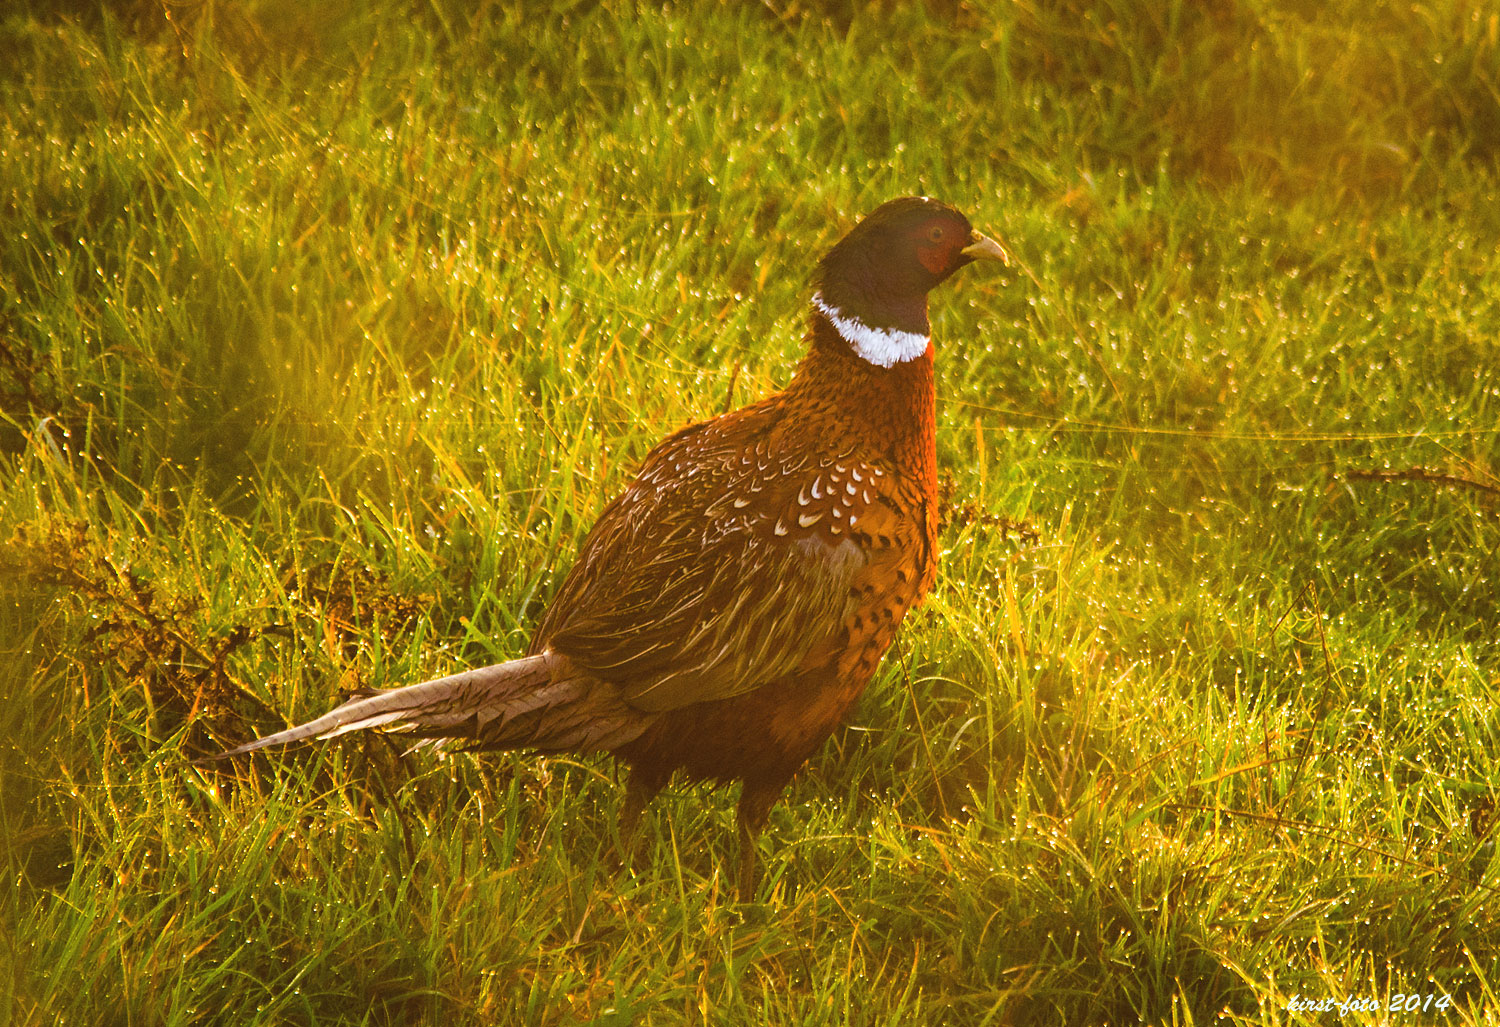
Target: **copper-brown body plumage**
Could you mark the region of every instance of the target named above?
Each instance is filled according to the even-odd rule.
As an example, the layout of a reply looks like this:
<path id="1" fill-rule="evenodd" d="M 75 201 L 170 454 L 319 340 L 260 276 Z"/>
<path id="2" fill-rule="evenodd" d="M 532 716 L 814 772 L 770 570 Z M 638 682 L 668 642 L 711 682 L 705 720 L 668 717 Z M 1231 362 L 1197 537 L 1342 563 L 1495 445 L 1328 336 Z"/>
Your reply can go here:
<path id="1" fill-rule="evenodd" d="M 1002 253 L 953 209 L 930 200 L 906 199 L 886 204 L 855 228 L 820 264 L 807 355 L 787 389 L 737 411 L 679 430 L 650 452 L 631 485 L 604 510 L 538 628 L 528 658 L 419 685 L 361 696 L 312 722 L 231 751 L 372 727 L 464 740 L 473 747 L 611 753 L 632 767 L 620 832 L 628 839 L 643 806 L 680 769 L 693 779 L 740 782 L 741 892 L 754 886 L 754 837 L 795 770 L 829 737 L 867 685 L 907 611 L 921 602 L 937 574 L 934 350 L 926 338 L 926 292 L 963 264 Z"/>

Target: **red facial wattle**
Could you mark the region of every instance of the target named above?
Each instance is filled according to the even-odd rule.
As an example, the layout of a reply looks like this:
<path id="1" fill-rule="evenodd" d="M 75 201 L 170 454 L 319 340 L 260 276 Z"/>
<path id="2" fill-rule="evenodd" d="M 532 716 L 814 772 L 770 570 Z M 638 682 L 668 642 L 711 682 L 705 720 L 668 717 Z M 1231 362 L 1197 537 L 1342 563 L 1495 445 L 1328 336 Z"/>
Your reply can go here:
<path id="1" fill-rule="evenodd" d="M 936 276 L 945 276 L 960 266 L 959 251 L 967 242 L 968 231 L 954 224 L 938 221 L 926 223 L 916 234 L 914 241 L 917 258 L 924 269 Z"/>

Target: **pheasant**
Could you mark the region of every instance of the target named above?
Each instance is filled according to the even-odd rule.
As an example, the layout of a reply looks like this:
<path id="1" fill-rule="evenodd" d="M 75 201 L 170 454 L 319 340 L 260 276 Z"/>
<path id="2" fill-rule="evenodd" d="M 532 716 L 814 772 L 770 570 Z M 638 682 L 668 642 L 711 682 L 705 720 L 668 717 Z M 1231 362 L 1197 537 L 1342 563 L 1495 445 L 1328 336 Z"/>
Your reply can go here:
<path id="1" fill-rule="evenodd" d="M 830 737 L 869 682 L 906 613 L 921 602 L 934 580 L 938 562 L 934 371 L 927 308 L 927 292 L 973 260 L 1007 258 L 1004 249 L 955 209 L 932 199 L 911 197 L 886 202 L 862 220 L 816 265 L 805 356 L 786 389 L 736 411 L 676 431 L 648 454 L 632 483 L 604 509 L 542 619 L 526 657 L 406 687 L 361 693 L 320 718 L 228 750 L 223 756 L 374 727 L 489 750 L 612 754 L 630 768 L 617 828 L 622 847 L 629 844 L 643 809 L 679 769 L 691 779 L 743 783 L 737 809 L 740 895 L 750 899 L 757 879 L 755 842 L 778 798 L 801 764 Z"/>

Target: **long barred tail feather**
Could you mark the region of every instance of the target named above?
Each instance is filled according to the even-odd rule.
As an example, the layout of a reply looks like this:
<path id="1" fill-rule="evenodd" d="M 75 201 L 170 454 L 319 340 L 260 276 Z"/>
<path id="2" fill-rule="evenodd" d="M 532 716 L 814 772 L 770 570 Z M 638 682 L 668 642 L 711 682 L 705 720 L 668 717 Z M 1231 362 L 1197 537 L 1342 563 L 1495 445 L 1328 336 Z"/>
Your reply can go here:
<path id="1" fill-rule="evenodd" d="M 612 747 L 638 735 L 645 725 L 614 696 L 605 694 L 575 673 L 560 673 L 559 659 L 548 651 L 537 655 L 471 670 L 410 686 L 360 694 L 320 717 L 195 762 L 204 762 L 310 739 L 327 739 L 355 731 L 376 728 L 434 739 L 462 740 L 475 749 L 532 748 L 550 751 L 588 751 Z"/>

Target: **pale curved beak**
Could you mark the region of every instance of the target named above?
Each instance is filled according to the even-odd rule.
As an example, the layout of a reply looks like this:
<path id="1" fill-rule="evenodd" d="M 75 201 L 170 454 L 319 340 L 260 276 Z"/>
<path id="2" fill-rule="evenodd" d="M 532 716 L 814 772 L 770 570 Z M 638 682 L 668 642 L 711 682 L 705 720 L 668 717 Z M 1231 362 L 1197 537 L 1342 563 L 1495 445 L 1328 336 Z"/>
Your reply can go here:
<path id="1" fill-rule="evenodd" d="M 1010 263 L 1010 257 L 1004 247 L 993 239 L 974 229 L 970 244 L 960 251 L 963 255 L 975 260 L 998 260 L 1007 267 Z"/>

